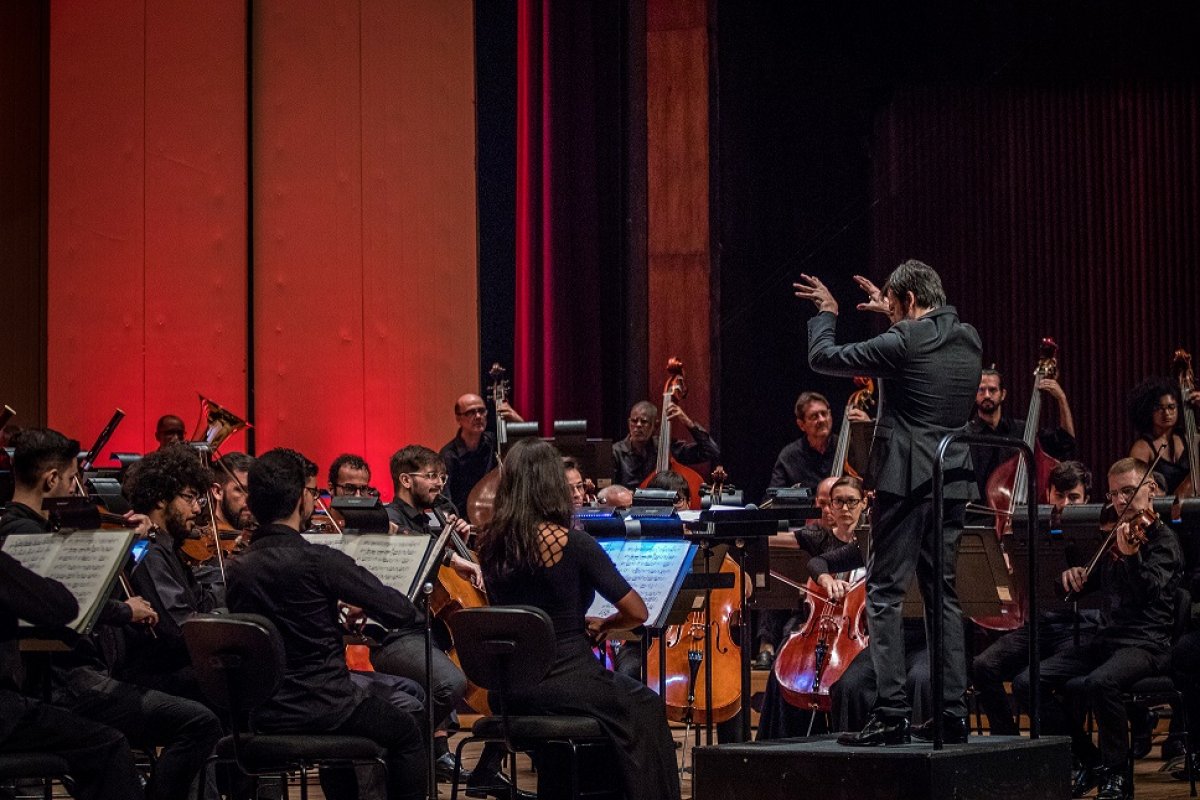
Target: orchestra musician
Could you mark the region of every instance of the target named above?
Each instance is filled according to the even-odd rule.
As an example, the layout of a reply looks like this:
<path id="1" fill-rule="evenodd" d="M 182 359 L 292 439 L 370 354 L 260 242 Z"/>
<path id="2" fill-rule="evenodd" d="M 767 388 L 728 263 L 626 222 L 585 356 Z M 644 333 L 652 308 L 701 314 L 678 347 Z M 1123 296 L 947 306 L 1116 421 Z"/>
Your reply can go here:
<path id="1" fill-rule="evenodd" d="M 147 787 L 147 798 L 169 800 L 184 797 L 220 735 L 220 724 L 215 714 L 200 702 L 113 678 L 113 672 L 123 667 L 115 658 L 115 638 L 121 630 L 135 637 L 132 626 L 151 624 L 161 629 L 164 621 L 148 601 L 136 595 L 124 601 L 106 600 L 96 631 L 79 639 L 71 650 L 50 655 L 51 702 L 85 718 L 115 728 L 136 745 L 161 747 Z M 28 429 L 17 437 L 13 462 L 17 492 L 0 525 L 5 534 L 25 532 L 50 532 L 50 521 L 40 509 L 44 498 L 67 495 L 78 474 L 79 443 L 49 429 Z M 32 669 L 28 685 L 32 692 L 41 677 Z M 194 454 L 185 445 L 174 445 L 187 451 L 192 463 L 198 463 Z M 203 479 L 192 489 L 203 491 L 208 481 Z"/>
<path id="2" fill-rule="evenodd" d="M 975 329 L 959 321 L 956 309 L 947 304 L 940 278 L 931 267 L 913 259 L 896 267 L 881 290 L 862 275 L 854 278 L 869 297 L 858 309 L 886 314 L 893 325 L 883 333 L 862 343 L 835 345 L 838 304 L 821 280 L 805 275 L 794 285 L 796 297 L 814 302 L 820 312 L 809 320 L 809 364 L 815 371 L 846 377 L 865 375 L 883 379 L 882 398 L 867 475 L 875 494 L 871 559 L 867 576 L 868 621 L 877 695 L 871 717 L 860 733 L 839 737 L 839 743 L 856 746 L 897 744 L 909 741 L 911 704 L 905 690 L 906 666 L 901 605 L 915 570 L 928 616 L 939 613 L 944 639 L 945 741 L 966 741 L 966 668 L 962 617 L 955 586 L 957 552 L 966 502 L 976 496 L 968 448 L 961 446 L 947 450 L 942 531 L 933 531 L 932 483 L 935 451 L 944 435 L 962 428 L 969 419 L 981 371 L 981 342 Z M 933 547 L 943 548 L 944 575 L 932 575 Z M 936 610 L 932 602 L 934 579 L 943 582 L 943 606 Z M 932 737 L 932 728 L 921 728 L 916 735 Z"/>
<path id="3" fill-rule="evenodd" d="M 440 449 L 440 455 L 448 479 L 445 489 L 456 509 L 465 509 L 471 489 L 491 470 L 497 466 L 497 442 L 495 434 L 487 430 L 488 412 L 486 403 L 480 395 L 468 393 L 463 395 L 455 402 L 454 411 L 458 427 L 455 437 Z M 509 422 L 524 422 L 523 418 L 505 400 L 497 410 L 501 417 Z"/>
<path id="4" fill-rule="evenodd" d="M 351 496 L 373 497 L 379 495 L 379 491 L 371 485 L 371 472 L 369 464 L 358 454 L 342 453 L 331 463 L 328 473 L 328 489 L 332 497 Z"/>
<path id="5" fill-rule="evenodd" d="M 612 484 L 603 488 L 598 492 L 597 499 L 600 504 L 604 506 L 619 510 L 624 510 L 630 508 L 633 502 L 633 494 L 632 490 L 623 485 L 616 484 Z"/>
<path id="6" fill-rule="evenodd" d="M 1027 695 L 1028 673 L 1029 631 L 1027 623 L 1015 630 L 1007 632 L 974 658 L 971 667 L 971 675 L 979 705 L 988 718 L 990 732 L 994 735 L 1018 735 L 1019 731 L 1010 700 L 1004 688 L 1004 681 L 1013 681 L 1015 695 Z M 1039 621 L 1039 648 L 1043 657 L 1056 654 L 1074 646 L 1078 635 L 1080 644 L 1089 641 L 1098 622 L 1099 612 L 1094 609 L 1084 609 L 1077 615 L 1070 612 L 1045 612 Z M 1046 499 L 1056 514 L 1066 506 L 1088 503 L 1092 482 L 1091 472 L 1079 461 L 1062 461 L 1050 473 Z"/>
<path id="7" fill-rule="evenodd" d="M 829 402 L 822 394 L 812 391 L 805 391 L 798 396 L 794 409 L 796 425 L 803 435 L 782 449 L 777 458 L 769 485 L 771 487 L 790 487 L 813 488 L 832 473 L 836 439 L 833 433 L 833 419 Z M 852 408 L 847 417 L 852 421 L 870 422 L 869 415 L 860 408 Z"/>
<path id="8" fill-rule="evenodd" d="M 582 508 L 588 501 L 587 487 L 577 462 L 573 459 L 568 457 L 563 459 L 564 474 L 570 491 L 573 508 Z"/>
<path id="9" fill-rule="evenodd" d="M 159 418 L 156 424 L 154 437 L 158 444 L 158 450 L 170 445 L 187 441 L 184 421 L 176 415 L 168 414 Z"/>
<path id="10" fill-rule="evenodd" d="M 628 420 L 628 436 L 615 444 L 612 449 L 615 467 L 613 483 L 628 487 L 637 486 L 655 470 L 658 454 L 658 449 L 655 436 L 659 414 L 657 406 L 649 401 L 640 401 L 631 408 Z M 672 440 L 671 455 L 681 464 L 694 464 L 706 462 L 716 462 L 720 460 L 720 448 L 708 431 L 684 412 L 677 403 L 672 402 L 667 408 L 666 417 L 669 422 L 677 421 L 687 429 L 693 441 Z"/>
<path id="11" fill-rule="evenodd" d="M 556 658 L 546 677 L 534 688 L 508 697 L 511 713 L 587 715 L 596 718 L 615 746 L 615 766 L 628 800 L 678 800 L 681 794 L 673 741 L 660 697 L 638 681 L 606 670 L 592 653 L 592 645 L 607 638 L 610 631 L 630 629 L 646 621 L 648 612 L 644 602 L 617 570 L 608 556 L 589 534 L 571 530 L 572 507 L 559 452 L 551 444 L 534 438 L 518 441 L 508 453 L 496 497 L 494 518 L 481 536 L 479 552 L 492 602 L 500 604 L 527 604 L 543 608 L 552 619 L 558 644 Z M 596 592 L 615 605 L 616 611 L 605 619 L 584 619 Z M 557 765 L 549 758 L 539 762 L 539 771 L 555 769 Z"/>
<path id="12" fill-rule="evenodd" d="M 1108 498 L 1121 521 L 1113 531 L 1114 547 L 1090 573 L 1083 567 L 1070 567 L 1062 573 L 1062 590 L 1077 594 L 1101 591 L 1105 601 L 1099 625 L 1090 642 L 1053 655 L 1040 663 L 1040 680 L 1043 691 L 1042 716 L 1044 733 L 1071 736 L 1073 754 L 1080 767 L 1075 776 L 1072 796 L 1080 797 L 1099 785 L 1098 800 L 1125 800 L 1132 797 L 1132 787 L 1125 776 L 1129 751 L 1127 711 L 1120 694 L 1139 679 L 1163 672 L 1168 665 L 1175 614 L 1175 591 L 1181 580 L 1182 552 L 1174 532 L 1157 517 L 1145 525 L 1140 538 L 1137 533 L 1141 527 L 1129 517 L 1151 509 L 1154 484 L 1146 462 L 1125 457 L 1112 465 L 1107 474 Z M 1098 750 L 1078 715 L 1067 712 L 1081 700 L 1091 709 L 1098 731 Z M 1066 698 L 1067 681 L 1083 676 L 1082 697 Z"/>
<path id="13" fill-rule="evenodd" d="M 1152 378 L 1142 383 L 1130 393 L 1129 416 L 1138 437 L 1131 446 L 1129 456 L 1151 464 L 1162 452 L 1155 468 L 1167 483 L 1160 488 L 1165 495 L 1173 494 L 1189 473 L 1189 464 L 1183 437 L 1179 431 L 1181 418 L 1179 389 L 1176 385 L 1163 378 Z M 1192 398 L 1200 401 L 1200 393 L 1196 393 Z"/>
<path id="14" fill-rule="evenodd" d="M 1007 391 L 1003 386 L 1001 373 L 993 366 L 983 369 L 975 397 L 975 413 L 968 425 L 968 431 L 973 434 L 984 434 L 1022 438 L 1026 423 L 1025 419 L 1013 418 L 1003 412 Z M 1043 426 L 1039 429 L 1038 442 L 1046 454 L 1061 461 L 1075 458 L 1076 444 L 1073 416 L 1065 393 L 1060 383 L 1051 377 L 1038 380 L 1037 390 L 1054 399 L 1058 420 L 1057 427 Z M 999 465 L 1011 457 L 1011 453 L 997 448 L 971 446 L 971 458 L 981 496 L 986 496 L 988 478 Z"/>
<path id="15" fill-rule="evenodd" d="M 370 738 L 386 750 L 388 800 L 415 800 L 424 797 L 427 771 L 424 736 L 418 719 L 364 690 L 351 681 L 345 659 L 338 601 L 354 605 L 387 628 L 421 631 L 424 617 L 405 595 L 389 587 L 340 551 L 310 543 L 299 534 L 304 520 L 311 517 L 317 495 L 315 470 L 310 478 L 307 459 L 292 450 L 275 449 L 258 458 L 248 471 L 249 507 L 260 523 L 248 551 L 228 566 L 228 599 L 231 612 L 260 614 L 273 620 L 283 640 L 287 665 L 278 691 L 253 714 L 257 731 L 279 733 L 332 733 Z M 327 798 L 347 800 L 361 796 L 353 768 L 321 768 L 320 782 Z"/>
<path id="16" fill-rule="evenodd" d="M 221 456 L 213 470 L 214 481 L 211 486 L 211 494 L 215 502 L 213 510 L 219 530 L 247 531 L 253 527 L 255 522 L 247 502 L 247 488 L 248 470 L 255 458 L 240 452 L 230 452 Z M 201 517 L 196 524 L 203 525 L 208 521 Z"/>

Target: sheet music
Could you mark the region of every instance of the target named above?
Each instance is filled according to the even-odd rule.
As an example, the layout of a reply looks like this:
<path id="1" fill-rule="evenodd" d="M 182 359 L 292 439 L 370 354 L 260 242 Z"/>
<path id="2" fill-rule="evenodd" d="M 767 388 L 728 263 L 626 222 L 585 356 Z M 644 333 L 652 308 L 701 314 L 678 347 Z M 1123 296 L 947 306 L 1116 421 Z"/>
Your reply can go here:
<path id="1" fill-rule="evenodd" d="M 386 585 L 410 596 L 418 578 L 432 539 L 423 535 L 362 534 L 356 537 L 352 545 L 346 548 L 347 554 L 352 556 L 357 563 L 375 575 Z"/>
<path id="2" fill-rule="evenodd" d="M 665 610 L 664 605 L 671 599 L 672 591 L 693 547 L 689 542 L 680 540 L 613 540 L 598 540 L 601 545 L 609 554 L 618 570 L 643 599 L 649 611 L 648 619 L 652 622 L 660 618 Z M 587 617 L 605 617 L 616 611 L 611 603 L 598 596 L 587 613 Z"/>
<path id="3" fill-rule="evenodd" d="M 51 562 L 61 543 L 61 537 L 49 534 L 20 534 L 9 536 L 4 543 L 3 550 L 33 572 L 39 575 L 45 576 Z"/>
<path id="4" fill-rule="evenodd" d="M 80 608 L 79 615 L 67 626 L 78 630 L 80 625 L 108 595 L 114 575 L 127 556 L 133 536 L 132 532 L 124 530 L 77 531 L 67 534 L 45 534 L 11 535 L 4 543 L 4 550 L 37 574 L 60 581 L 76 598 Z"/>
<path id="5" fill-rule="evenodd" d="M 310 543 L 329 547 L 338 551 L 345 552 L 346 546 L 346 535 L 341 533 L 315 533 L 307 532 L 300 535 Z"/>

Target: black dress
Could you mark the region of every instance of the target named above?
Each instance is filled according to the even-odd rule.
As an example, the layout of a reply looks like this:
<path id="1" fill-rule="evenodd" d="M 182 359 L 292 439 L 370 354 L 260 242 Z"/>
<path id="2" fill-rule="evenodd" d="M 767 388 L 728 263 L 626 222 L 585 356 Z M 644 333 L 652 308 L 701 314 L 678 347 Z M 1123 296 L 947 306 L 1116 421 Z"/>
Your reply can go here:
<path id="1" fill-rule="evenodd" d="M 487 564 L 483 565 L 489 595 L 494 604 L 522 604 L 543 608 L 552 619 L 557 641 L 556 659 L 545 679 L 533 689 L 510 697 L 510 710 L 517 713 L 552 713 L 595 717 L 613 742 L 626 797 L 630 800 L 676 800 L 681 796 L 673 740 L 660 697 L 637 680 L 606 670 L 593 654 L 584 617 L 597 592 L 614 604 L 631 590 L 603 549 L 586 533 L 548 526 L 543 532 L 543 566 L 532 574 L 496 574 Z"/>

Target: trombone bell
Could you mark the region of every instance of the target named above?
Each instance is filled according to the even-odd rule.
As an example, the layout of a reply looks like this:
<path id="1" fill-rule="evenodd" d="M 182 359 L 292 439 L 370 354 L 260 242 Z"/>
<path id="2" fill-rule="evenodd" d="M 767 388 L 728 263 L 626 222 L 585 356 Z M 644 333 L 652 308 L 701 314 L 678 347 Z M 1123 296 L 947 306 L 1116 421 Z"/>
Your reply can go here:
<path id="1" fill-rule="evenodd" d="M 212 451 L 216 451 L 229 436 L 252 425 L 203 395 L 199 395 L 201 409 L 197 426 L 190 440 L 196 442 L 206 443 Z"/>

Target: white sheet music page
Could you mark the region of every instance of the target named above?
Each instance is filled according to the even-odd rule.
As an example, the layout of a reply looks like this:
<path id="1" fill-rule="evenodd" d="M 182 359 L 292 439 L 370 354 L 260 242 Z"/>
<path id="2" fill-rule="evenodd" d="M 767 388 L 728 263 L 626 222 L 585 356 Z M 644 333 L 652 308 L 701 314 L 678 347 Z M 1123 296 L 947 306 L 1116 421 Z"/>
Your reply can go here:
<path id="1" fill-rule="evenodd" d="M 683 540 L 600 540 L 600 544 L 612 558 L 617 569 L 646 603 L 651 621 L 660 617 L 689 551 L 690 543 Z M 586 613 L 588 617 L 605 617 L 616 611 L 611 603 L 598 596 Z"/>

